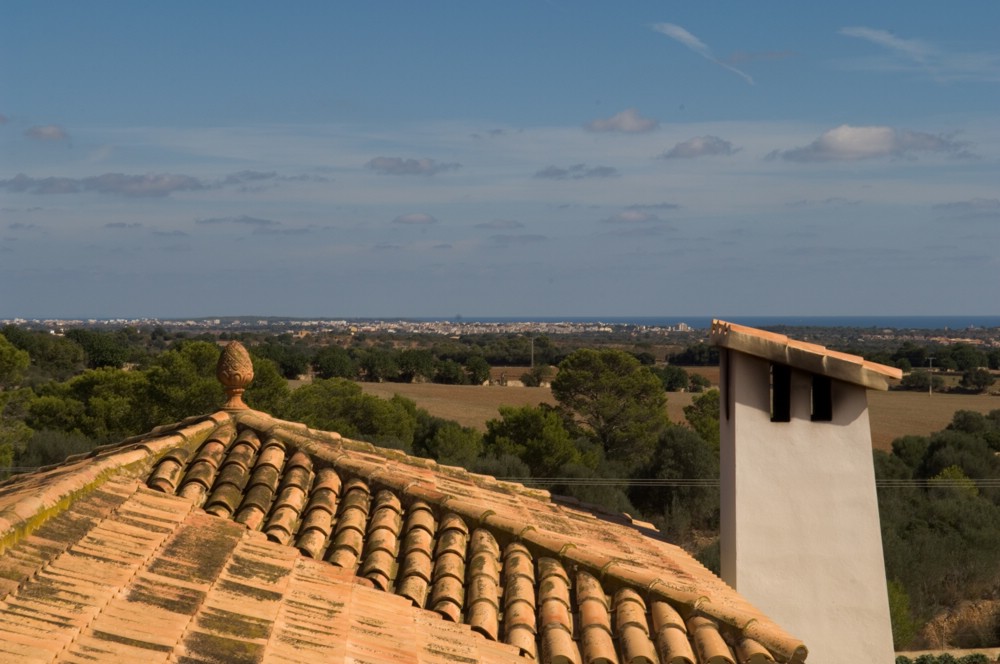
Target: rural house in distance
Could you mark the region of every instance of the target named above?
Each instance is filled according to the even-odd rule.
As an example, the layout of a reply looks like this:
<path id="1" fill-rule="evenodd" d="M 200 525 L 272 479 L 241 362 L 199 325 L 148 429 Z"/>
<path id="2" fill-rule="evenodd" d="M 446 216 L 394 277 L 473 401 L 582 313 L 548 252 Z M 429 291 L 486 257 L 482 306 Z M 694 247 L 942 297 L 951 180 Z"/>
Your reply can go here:
<path id="1" fill-rule="evenodd" d="M 722 349 L 720 383 L 721 577 L 769 615 L 805 639 L 816 663 L 891 662 L 894 657 L 876 491 L 866 389 L 888 389 L 887 378 L 899 379 L 902 371 L 780 335 L 717 320 L 712 324 L 711 342 Z"/>

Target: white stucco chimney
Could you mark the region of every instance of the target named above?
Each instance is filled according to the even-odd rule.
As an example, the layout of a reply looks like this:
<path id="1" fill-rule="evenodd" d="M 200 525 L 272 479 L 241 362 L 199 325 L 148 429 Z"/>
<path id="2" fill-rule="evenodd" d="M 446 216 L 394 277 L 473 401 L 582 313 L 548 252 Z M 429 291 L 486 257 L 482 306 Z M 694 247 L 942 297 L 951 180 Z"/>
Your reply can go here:
<path id="1" fill-rule="evenodd" d="M 899 378 L 901 371 L 770 332 L 714 320 L 710 340 L 721 349 L 720 404 L 721 446 L 721 570 L 723 579 L 771 618 L 802 639 L 809 649 L 809 664 L 882 664 L 894 660 L 874 473 L 866 389 L 888 389 L 887 378 Z"/>

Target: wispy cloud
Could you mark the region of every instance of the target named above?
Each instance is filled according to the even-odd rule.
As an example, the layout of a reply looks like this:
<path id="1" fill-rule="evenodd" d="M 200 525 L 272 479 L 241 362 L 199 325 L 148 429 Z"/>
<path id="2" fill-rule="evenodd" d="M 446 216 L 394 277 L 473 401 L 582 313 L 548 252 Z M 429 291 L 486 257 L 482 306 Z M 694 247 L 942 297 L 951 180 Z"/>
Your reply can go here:
<path id="1" fill-rule="evenodd" d="M 858 126 L 842 125 L 824 133 L 809 145 L 782 151 L 777 150 L 767 155 L 768 159 L 781 158 L 792 162 L 851 161 L 878 158 L 914 158 L 915 153 L 925 152 L 949 154 L 954 157 L 969 158 L 975 156 L 968 152 L 968 143 L 955 140 L 950 136 L 896 129 L 888 126 Z"/>
<path id="2" fill-rule="evenodd" d="M 111 222 L 104 224 L 104 228 L 113 229 L 133 229 L 140 228 L 144 225 L 139 222 Z"/>
<path id="3" fill-rule="evenodd" d="M 0 114 L 0 125 L 7 124 L 5 123 L 9 122 L 9 118 L 5 115 L 1 113 Z"/>
<path id="4" fill-rule="evenodd" d="M 403 225 L 429 225 L 437 223 L 438 220 L 434 217 L 428 214 L 422 213 L 410 213 L 408 214 L 400 215 L 393 219 L 392 223 Z"/>
<path id="5" fill-rule="evenodd" d="M 497 234 L 490 237 L 490 241 L 494 244 L 504 246 L 515 246 L 535 244 L 547 241 L 549 239 L 547 236 L 538 234 Z"/>
<path id="6" fill-rule="evenodd" d="M 732 155 L 739 151 L 731 142 L 716 136 L 703 136 L 692 138 L 686 141 L 677 143 L 674 147 L 659 156 L 664 159 L 675 159 L 682 158 L 687 159 L 705 156 L 725 156 Z"/>
<path id="7" fill-rule="evenodd" d="M 265 227 L 272 227 L 281 226 L 280 222 L 272 220 L 243 215 L 236 217 L 223 217 L 198 219 L 194 222 L 199 225 L 219 225 L 228 224 L 250 226 L 258 228 Z"/>
<path id="8" fill-rule="evenodd" d="M 914 39 L 905 39 L 895 36 L 889 31 L 860 26 L 840 28 L 839 33 L 843 35 L 862 39 L 905 56 L 915 61 L 922 62 L 935 51 L 928 43 Z"/>
<path id="9" fill-rule="evenodd" d="M 963 221 L 1000 220 L 1000 199 L 977 198 L 972 200 L 951 202 L 934 205 L 933 209 L 953 219 Z"/>
<path id="10" fill-rule="evenodd" d="M 744 62 L 765 61 L 778 61 L 798 56 L 799 54 L 793 51 L 774 51 L 750 52 L 736 51 L 726 58 L 726 62 L 732 65 L 736 65 Z"/>
<path id="11" fill-rule="evenodd" d="M 643 133 L 652 131 L 659 127 L 659 122 L 654 119 L 642 117 L 636 108 L 629 108 L 610 117 L 596 119 L 584 126 L 588 131 L 599 132 Z"/>
<path id="12" fill-rule="evenodd" d="M 533 176 L 534 178 L 559 180 L 574 179 L 615 177 L 619 175 L 617 168 L 606 166 L 601 166 L 589 167 L 585 164 L 576 164 L 565 168 L 559 167 L 552 165 L 538 171 Z"/>
<path id="13" fill-rule="evenodd" d="M 372 158 L 365 166 L 381 175 L 413 175 L 430 176 L 438 173 L 461 168 L 459 163 L 443 163 L 430 159 L 423 158 L 419 159 L 407 159 L 396 157 L 380 157 Z"/>
<path id="14" fill-rule="evenodd" d="M 652 26 L 653 30 L 665 35 L 680 43 L 709 61 L 740 76 L 749 84 L 753 85 L 754 81 L 751 76 L 732 65 L 715 57 L 710 48 L 694 35 L 681 26 L 670 23 L 659 23 Z"/>
<path id="15" fill-rule="evenodd" d="M 642 209 L 635 207 L 629 207 L 609 217 L 602 219 L 603 223 L 618 225 L 626 225 L 657 224 L 666 221 L 658 215 L 646 209 Z"/>
<path id="16" fill-rule="evenodd" d="M 625 209 L 632 210 L 673 210 L 681 208 L 679 204 L 668 202 L 658 202 L 660 203 L 640 204 L 634 204 L 630 205 Z"/>
<path id="17" fill-rule="evenodd" d="M 183 174 L 135 174 L 109 173 L 81 178 L 53 176 L 38 178 L 21 173 L 13 178 L 0 181 L 0 189 L 21 193 L 46 194 L 69 194 L 91 192 L 129 197 L 164 197 L 179 191 L 195 191 L 237 186 L 242 191 L 256 190 L 250 184 L 270 181 L 291 182 L 329 182 L 329 177 L 310 175 L 285 176 L 272 172 L 246 171 L 231 174 L 218 179 L 205 179 Z"/>
<path id="18" fill-rule="evenodd" d="M 35 140 L 52 142 L 69 140 L 69 134 L 61 127 L 57 125 L 36 125 L 26 129 L 24 133 L 27 137 Z"/>
<path id="19" fill-rule="evenodd" d="M 516 220 L 494 219 L 487 222 L 476 224 L 476 228 L 496 230 L 505 230 L 523 228 L 524 224 Z"/>
<path id="20" fill-rule="evenodd" d="M 161 174 L 129 175 L 118 173 L 108 173 L 97 176 L 78 178 L 55 177 L 35 178 L 20 173 L 12 179 L 0 180 L 0 189 L 16 192 L 24 192 L 38 194 L 63 194 L 87 192 L 122 195 L 128 197 L 162 197 L 178 191 L 194 191 L 208 188 L 204 182 L 191 176 L 175 174 Z"/>
<path id="21" fill-rule="evenodd" d="M 813 207 L 842 206 L 849 205 L 858 205 L 862 202 L 842 197 L 828 197 L 828 198 L 817 200 L 801 199 L 785 203 L 786 207 L 794 208 Z"/>
<path id="22" fill-rule="evenodd" d="M 1000 52 L 950 52 L 923 40 L 900 37 L 886 30 L 862 26 L 842 27 L 839 34 L 849 37 L 860 39 L 883 49 L 883 55 L 841 61 L 841 66 L 852 69 L 891 72 L 918 72 L 923 73 L 940 82 L 957 80 L 1000 81 Z"/>
<path id="23" fill-rule="evenodd" d="M 299 236 L 313 233 L 316 229 L 307 227 L 289 228 L 276 228 L 268 226 L 258 227 L 253 229 L 252 234 L 255 235 L 280 236 Z"/>
<path id="24" fill-rule="evenodd" d="M 188 237 L 189 235 L 186 231 L 176 230 L 163 231 L 161 230 L 155 230 L 151 231 L 152 236 L 172 238 Z"/>

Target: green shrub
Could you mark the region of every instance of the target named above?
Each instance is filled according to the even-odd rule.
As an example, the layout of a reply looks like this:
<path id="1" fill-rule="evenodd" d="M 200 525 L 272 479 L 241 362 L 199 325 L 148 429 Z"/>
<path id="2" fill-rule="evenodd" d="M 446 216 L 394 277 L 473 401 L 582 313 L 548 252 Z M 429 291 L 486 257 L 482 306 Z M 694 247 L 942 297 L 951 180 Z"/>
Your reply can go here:
<path id="1" fill-rule="evenodd" d="M 957 664 L 990 664 L 990 659 L 985 654 L 979 653 L 964 656 L 957 660 Z"/>

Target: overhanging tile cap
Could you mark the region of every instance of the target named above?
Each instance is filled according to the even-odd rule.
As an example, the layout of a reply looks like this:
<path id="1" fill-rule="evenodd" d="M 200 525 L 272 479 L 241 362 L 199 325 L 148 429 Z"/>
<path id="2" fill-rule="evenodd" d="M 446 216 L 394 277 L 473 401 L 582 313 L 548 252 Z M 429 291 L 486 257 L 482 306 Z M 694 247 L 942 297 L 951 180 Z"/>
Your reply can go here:
<path id="1" fill-rule="evenodd" d="M 823 346 L 791 339 L 787 336 L 715 319 L 712 323 L 710 340 L 713 345 L 726 348 L 790 366 L 815 374 L 878 390 L 888 390 L 888 379 L 900 379 L 903 373 L 900 369 L 868 361 L 859 356 L 830 350 Z"/>

